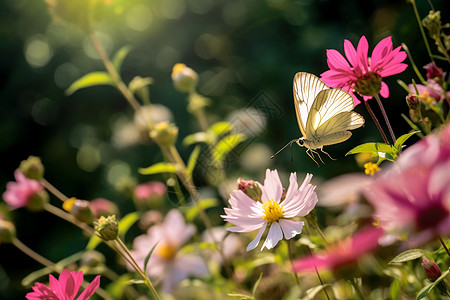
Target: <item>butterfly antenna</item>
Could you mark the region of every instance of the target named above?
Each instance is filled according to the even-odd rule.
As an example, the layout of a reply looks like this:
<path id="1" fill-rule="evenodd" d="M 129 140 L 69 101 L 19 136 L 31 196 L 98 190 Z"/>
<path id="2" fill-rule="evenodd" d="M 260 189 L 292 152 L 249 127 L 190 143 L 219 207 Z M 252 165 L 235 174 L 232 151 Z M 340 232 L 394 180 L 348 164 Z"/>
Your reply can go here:
<path id="1" fill-rule="evenodd" d="M 273 155 L 271 156 L 271 160 L 272 159 L 283 150 L 288 146 L 293 145 L 291 144 L 298 140 L 299 139 L 294 139 L 289 142 L 283 147 L 279 150 Z"/>

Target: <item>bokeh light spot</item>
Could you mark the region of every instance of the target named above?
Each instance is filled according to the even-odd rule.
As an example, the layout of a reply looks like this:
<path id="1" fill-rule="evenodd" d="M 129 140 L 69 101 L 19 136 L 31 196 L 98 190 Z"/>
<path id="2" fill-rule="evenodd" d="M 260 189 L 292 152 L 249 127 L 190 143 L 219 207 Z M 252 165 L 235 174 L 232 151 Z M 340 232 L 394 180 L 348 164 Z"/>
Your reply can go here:
<path id="1" fill-rule="evenodd" d="M 96 32 L 94 33 L 96 37 L 100 42 L 103 47 L 107 53 L 111 53 L 113 47 L 113 43 L 111 38 L 106 34 L 101 32 Z M 86 37 L 83 44 L 83 48 L 87 56 L 94 59 L 100 59 L 100 58 L 92 43 L 88 37 Z"/>
<path id="2" fill-rule="evenodd" d="M 226 23 L 233 26 L 237 26 L 240 25 L 245 22 L 247 15 L 248 11 L 246 6 L 244 3 L 240 2 L 227 2 L 223 7 L 222 12 L 223 18 Z"/>
<path id="3" fill-rule="evenodd" d="M 54 79 L 57 86 L 61 88 L 66 88 L 77 79 L 81 76 L 80 72 L 76 65 L 75 65 L 71 63 L 65 63 L 57 67 L 54 73 Z"/>
<path id="4" fill-rule="evenodd" d="M 174 64 L 178 62 L 180 58 L 180 54 L 179 51 L 174 48 L 169 46 L 166 46 L 161 48 L 157 54 L 156 58 L 156 62 L 158 66 L 159 67 L 163 70 L 166 70 L 167 68 L 171 68 Z"/>
<path id="5" fill-rule="evenodd" d="M 58 112 L 57 107 L 55 101 L 51 101 L 53 100 L 47 98 L 43 98 L 33 104 L 31 112 L 31 115 L 35 122 L 42 125 L 46 125 L 55 120 L 56 117 Z"/>
<path id="6" fill-rule="evenodd" d="M 133 29 L 137 31 L 143 31 L 149 28 L 150 25 L 152 21 L 152 14 L 150 10 L 147 6 L 141 5 L 136 5 L 129 9 L 129 10 L 126 16 L 126 21 L 128 26 Z"/>
<path id="7" fill-rule="evenodd" d="M 131 176 L 131 170 L 128 164 L 122 161 L 117 161 L 117 160 L 112 162 L 108 165 L 109 169 L 107 173 L 107 180 L 109 184 L 114 185 L 122 178 Z"/>
<path id="8" fill-rule="evenodd" d="M 38 34 L 33 36 L 28 39 L 25 45 L 25 57 L 27 61 L 31 66 L 36 67 L 41 67 L 46 65 L 49 61 L 53 55 L 53 51 L 47 40 L 45 36 L 40 34 Z"/>
<path id="9" fill-rule="evenodd" d="M 187 4 L 190 10 L 193 12 L 197 14 L 205 14 L 209 12 L 213 5 L 213 0 L 187 0 Z"/>
<path id="10" fill-rule="evenodd" d="M 91 145 L 87 144 L 84 144 L 79 150 L 77 154 L 76 160 L 79 167 L 83 170 L 89 172 L 95 171 L 100 164 L 101 160 L 101 158 L 100 151 L 95 147 Z"/>
<path id="11" fill-rule="evenodd" d="M 183 0 L 163 0 L 165 1 L 161 1 L 161 11 L 162 15 L 168 19 L 179 19 L 184 13 L 186 8 L 185 1 Z"/>

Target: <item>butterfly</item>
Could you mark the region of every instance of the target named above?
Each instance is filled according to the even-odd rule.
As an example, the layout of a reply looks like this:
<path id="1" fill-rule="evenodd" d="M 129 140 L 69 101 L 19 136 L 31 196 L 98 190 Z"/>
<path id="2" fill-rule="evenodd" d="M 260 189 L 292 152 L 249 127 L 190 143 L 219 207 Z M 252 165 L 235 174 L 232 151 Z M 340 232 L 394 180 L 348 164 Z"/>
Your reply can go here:
<path id="1" fill-rule="evenodd" d="M 294 103 L 298 124 L 302 137 L 294 139 L 272 156 L 272 158 L 289 145 L 295 142 L 299 145 L 307 148 L 306 153 L 319 165 L 313 157 L 316 153 L 323 164 L 323 161 L 318 152 L 314 151 L 318 149 L 333 159 L 327 152 L 323 151 L 324 146 L 343 142 L 350 138 L 351 134 L 350 130 L 361 127 L 365 121 L 363 117 L 354 111 L 354 104 L 352 96 L 347 92 L 341 89 L 331 88 L 314 75 L 306 72 L 299 72 L 294 76 L 293 87 Z"/>

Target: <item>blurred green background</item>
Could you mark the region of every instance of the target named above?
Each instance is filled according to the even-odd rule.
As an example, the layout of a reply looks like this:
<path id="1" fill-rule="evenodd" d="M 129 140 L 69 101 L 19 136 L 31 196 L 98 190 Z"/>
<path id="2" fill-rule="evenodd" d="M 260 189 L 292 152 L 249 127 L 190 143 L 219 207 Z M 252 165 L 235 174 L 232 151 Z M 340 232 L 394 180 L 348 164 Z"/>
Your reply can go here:
<path id="1" fill-rule="evenodd" d="M 228 160 L 227 171 L 231 175 L 262 180 L 263 173 L 257 168 L 244 168 L 240 159 L 252 144 L 264 144 L 270 154 L 260 164 L 286 172 L 309 172 L 324 179 L 348 172 L 361 171 L 353 157 L 344 157 L 346 152 L 364 141 L 382 141 L 363 104 L 354 109 L 366 118 L 366 127 L 355 130 L 351 139 L 341 144 L 325 148 L 338 161 L 332 161 L 324 157 L 326 164 L 318 168 L 303 150 L 294 145 L 292 151 L 286 150 L 270 161 L 270 156 L 289 141 L 300 136 L 293 105 L 292 80 L 295 72 L 304 71 L 318 75 L 327 70 L 326 49 L 336 49 L 342 53 L 344 39 L 349 39 L 355 46 L 363 34 L 369 39 L 370 52 L 378 41 L 392 34 L 395 48 L 403 42 L 408 45 L 419 68 L 429 62 L 411 5 L 405 1 L 257 0 L 112 0 L 108 17 L 97 26 L 97 35 L 111 56 L 125 44 L 132 48 L 120 72 L 127 83 L 135 76 L 152 77 L 154 82 L 150 89 L 152 103 L 164 105 L 169 108 L 180 131 L 178 148 L 185 159 L 193 148 L 181 145 L 182 137 L 200 130 L 194 118 L 186 112 L 186 97 L 174 89 L 170 75 L 174 64 L 182 61 L 199 73 L 199 93 L 211 99 L 213 103 L 207 109 L 210 123 L 225 119 L 238 110 L 259 109 L 265 116 L 266 124 Z M 1 164 L 0 181 L 3 191 L 20 161 L 31 155 L 41 156 L 46 168 L 45 178 L 67 195 L 89 200 L 100 196 L 114 201 L 126 212 L 133 208 L 129 200 L 112 187 L 118 171 L 136 177 L 139 182 L 162 178 L 139 176 L 136 169 L 162 160 L 157 147 L 149 143 L 118 146 L 115 134 L 121 121 L 132 119 L 133 111 L 117 90 L 108 86 L 87 88 L 67 97 L 63 92 L 72 82 L 84 74 L 104 69 L 86 36 L 76 27 L 53 22 L 44 0 L 1 0 L 0 5 L 0 138 Z M 33 213 L 20 209 L 10 214 L 16 225 L 19 239 L 47 258 L 56 261 L 84 248 L 86 240 L 79 231 L 44 212 Z M 26 291 L 20 285 L 20 279 L 41 267 L 9 244 L 1 244 L 0 249 L 0 299 L 22 299 Z M 408 112 L 405 100 L 406 93 L 395 81 L 401 79 L 408 82 L 415 77 L 410 66 L 403 74 L 384 79 L 390 88 L 391 97 L 383 102 L 398 137 L 410 129 L 399 114 Z M 419 12 L 423 18 L 430 9 L 427 1 L 418 1 Z M 432 1 L 437 10 L 442 10 L 447 1 Z M 198 186 L 206 185 L 199 173 L 195 179 Z M 373 110 L 382 119 L 376 104 L 371 102 Z M 93 159 L 83 163 L 85 156 Z"/>

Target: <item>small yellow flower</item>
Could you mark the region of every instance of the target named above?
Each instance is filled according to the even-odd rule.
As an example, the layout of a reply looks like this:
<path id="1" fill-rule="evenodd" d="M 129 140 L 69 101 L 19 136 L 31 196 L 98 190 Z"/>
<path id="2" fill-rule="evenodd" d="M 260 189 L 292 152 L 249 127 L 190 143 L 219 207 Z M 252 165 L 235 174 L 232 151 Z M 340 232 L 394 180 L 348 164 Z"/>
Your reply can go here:
<path id="1" fill-rule="evenodd" d="M 70 198 L 65 201 L 64 202 L 62 206 L 65 211 L 70 212 L 71 212 L 72 208 L 75 203 L 76 200 L 78 200 L 74 197 L 72 197 Z"/>
<path id="2" fill-rule="evenodd" d="M 366 175 L 370 175 L 373 176 L 376 172 L 380 171 L 380 169 L 378 165 L 371 162 L 364 164 L 365 172 Z"/>

